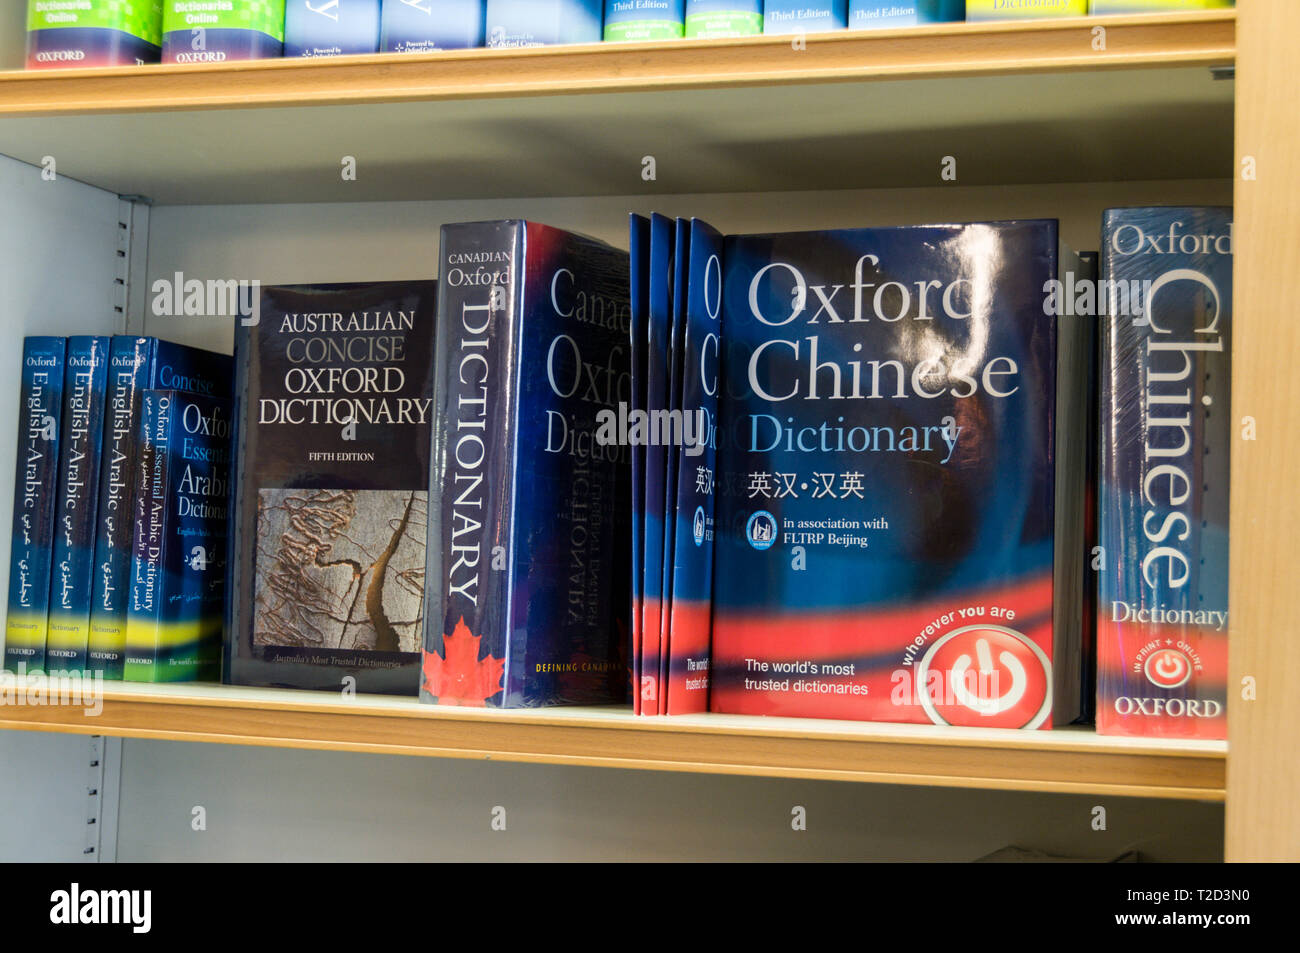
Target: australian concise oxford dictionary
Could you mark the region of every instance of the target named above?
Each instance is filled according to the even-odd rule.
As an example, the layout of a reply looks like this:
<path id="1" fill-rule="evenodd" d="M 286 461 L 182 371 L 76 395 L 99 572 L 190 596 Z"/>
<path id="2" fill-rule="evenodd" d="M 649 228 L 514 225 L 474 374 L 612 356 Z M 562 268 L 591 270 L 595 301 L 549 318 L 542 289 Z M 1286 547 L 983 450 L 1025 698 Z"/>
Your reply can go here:
<path id="1" fill-rule="evenodd" d="M 1079 623 L 1082 578 L 1084 396 L 1078 323 L 1056 317 L 1046 295 L 1060 262 L 1056 221 L 1023 221 L 732 237 L 725 244 L 723 394 L 720 402 L 718 527 L 714 589 L 712 710 L 723 712 L 1043 729 L 1070 722 L 1080 710 Z"/>
<path id="2" fill-rule="evenodd" d="M 1228 538 L 1230 441 L 1233 435 L 1230 410 L 1230 343 L 1232 319 L 1232 212 L 1230 208 L 1113 208 L 1103 218 L 1102 270 L 1114 305 L 1125 298 L 1141 307 L 1113 307 L 1103 327 L 1099 501 L 1097 726 L 1099 733 L 1225 739 L 1228 635 Z"/>
<path id="3" fill-rule="evenodd" d="M 242 684 L 415 695 L 424 613 L 424 574 L 428 503 L 427 480 L 432 429 L 433 361 L 436 281 L 426 280 L 263 288 L 258 324 L 236 329 L 234 522 L 226 642 L 226 682 Z"/>

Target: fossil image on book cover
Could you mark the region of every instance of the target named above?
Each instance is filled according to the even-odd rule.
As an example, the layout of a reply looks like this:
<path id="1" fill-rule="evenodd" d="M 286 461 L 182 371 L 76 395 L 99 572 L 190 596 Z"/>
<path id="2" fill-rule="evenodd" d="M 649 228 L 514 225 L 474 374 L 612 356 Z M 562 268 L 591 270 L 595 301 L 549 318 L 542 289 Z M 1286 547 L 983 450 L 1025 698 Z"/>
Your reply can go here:
<path id="1" fill-rule="evenodd" d="M 415 652 L 422 641 L 428 491 L 297 488 L 261 489 L 258 494 L 254 644 L 386 652 Z"/>

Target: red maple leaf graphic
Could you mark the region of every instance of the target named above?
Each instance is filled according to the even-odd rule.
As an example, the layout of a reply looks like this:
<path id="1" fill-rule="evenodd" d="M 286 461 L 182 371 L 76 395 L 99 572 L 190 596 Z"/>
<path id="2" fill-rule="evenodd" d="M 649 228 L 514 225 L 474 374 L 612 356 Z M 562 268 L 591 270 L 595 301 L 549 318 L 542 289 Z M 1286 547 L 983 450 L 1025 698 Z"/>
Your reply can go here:
<path id="1" fill-rule="evenodd" d="M 479 660 L 480 637 L 471 633 L 461 616 L 451 635 L 444 635 L 443 655 L 428 651 L 424 651 L 423 668 L 426 689 L 441 704 L 469 707 L 486 707 L 486 699 L 502 691 L 501 681 L 505 668 L 505 660 L 489 655 Z"/>

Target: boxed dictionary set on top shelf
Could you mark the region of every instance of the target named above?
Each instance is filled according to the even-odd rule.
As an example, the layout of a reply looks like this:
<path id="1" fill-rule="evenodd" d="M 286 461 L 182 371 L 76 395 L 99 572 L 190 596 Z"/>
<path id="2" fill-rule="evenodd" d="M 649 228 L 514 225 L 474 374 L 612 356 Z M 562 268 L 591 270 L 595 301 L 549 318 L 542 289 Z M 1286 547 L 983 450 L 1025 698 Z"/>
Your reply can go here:
<path id="1" fill-rule="evenodd" d="M 978 22 L 1218 9 L 1233 6 L 1233 0 L 822 0 L 429 0 L 229 0 L 219 4 L 177 0 L 143 0 L 128 4 L 112 0 L 83 0 L 75 4 L 53 0 L 28 0 L 26 65 L 30 69 L 136 66 L 152 63 L 205 64 L 274 58 L 326 57 L 381 53 L 425 53 L 481 47 L 506 49 L 579 43 L 713 39 L 759 35 L 801 35 L 847 30 L 896 29 L 963 21 Z"/>

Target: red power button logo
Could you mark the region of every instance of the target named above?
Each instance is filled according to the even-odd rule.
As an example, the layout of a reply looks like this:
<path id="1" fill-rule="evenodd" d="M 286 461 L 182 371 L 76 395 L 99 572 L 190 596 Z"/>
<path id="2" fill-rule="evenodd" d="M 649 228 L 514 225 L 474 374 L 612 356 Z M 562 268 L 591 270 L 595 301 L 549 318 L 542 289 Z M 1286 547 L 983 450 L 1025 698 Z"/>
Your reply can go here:
<path id="1" fill-rule="evenodd" d="M 1157 687 L 1163 689 L 1172 689 L 1180 687 L 1190 679 L 1193 667 L 1187 656 L 1176 648 L 1162 648 L 1152 653 L 1144 662 L 1144 672 L 1148 680 Z"/>
<path id="2" fill-rule="evenodd" d="M 1051 712 L 1051 664 L 1045 652 L 1024 634 L 1001 626 L 982 624 L 955 629 L 934 642 L 916 668 L 917 695 L 925 712 L 935 724 L 1036 729 L 1045 723 Z"/>

